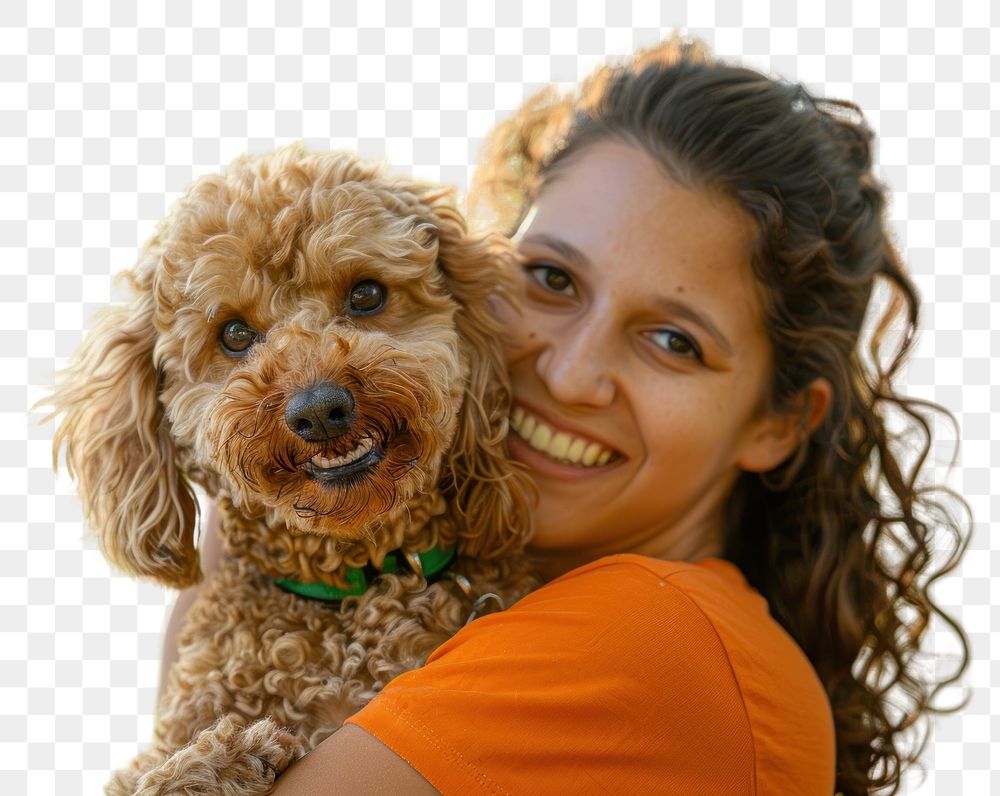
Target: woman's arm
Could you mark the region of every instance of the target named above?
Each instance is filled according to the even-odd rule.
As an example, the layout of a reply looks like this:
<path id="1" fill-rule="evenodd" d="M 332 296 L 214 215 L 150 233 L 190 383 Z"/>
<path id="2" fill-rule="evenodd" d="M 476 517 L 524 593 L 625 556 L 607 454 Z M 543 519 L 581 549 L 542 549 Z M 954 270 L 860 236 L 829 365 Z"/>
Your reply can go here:
<path id="1" fill-rule="evenodd" d="M 388 747 L 364 729 L 354 724 L 346 724 L 282 774 L 272 792 L 273 796 L 306 796 L 337 793 L 349 793 L 361 796 L 396 796 L 401 793 L 416 796 L 434 796 L 440 793 L 424 777 Z"/>
<path id="2" fill-rule="evenodd" d="M 163 643 L 158 698 L 164 693 L 169 670 L 178 657 L 177 636 L 186 619 L 188 610 L 200 594 L 204 584 L 204 579 L 202 584 L 182 591 L 178 596 L 173 607 L 165 630 Z M 222 553 L 222 545 L 218 530 L 219 517 L 217 508 L 213 501 L 203 521 L 200 556 L 202 572 L 205 578 L 218 568 Z"/>

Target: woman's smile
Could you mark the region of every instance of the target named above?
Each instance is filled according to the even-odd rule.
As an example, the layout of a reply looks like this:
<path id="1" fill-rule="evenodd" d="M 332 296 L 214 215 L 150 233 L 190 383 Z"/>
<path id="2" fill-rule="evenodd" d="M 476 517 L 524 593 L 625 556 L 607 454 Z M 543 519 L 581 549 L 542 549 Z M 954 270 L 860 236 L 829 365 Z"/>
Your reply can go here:
<path id="1" fill-rule="evenodd" d="M 623 458 L 622 454 L 610 444 L 594 437 L 588 432 L 574 429 L 563 421 L 555 420 L 539 409 L 516 401 L 511 416 L 511 426 L 516 435 L 526 442 L 534 449 L 560 462 L 590 469 L 619 461 Z"/>
<path id="2" fill-rule="evenodd" d="M 516 400 L 510 417 L 512 431 L 508 443 L 513 457 L 529 465 L 535 473 L 561 479 L 573 479 L 586 478 L 606 472 L 624 463 L 627 458 L 613 446 L 585 432 L 574 429 L 562 421 L 553 421 L 550 415 Z"/>

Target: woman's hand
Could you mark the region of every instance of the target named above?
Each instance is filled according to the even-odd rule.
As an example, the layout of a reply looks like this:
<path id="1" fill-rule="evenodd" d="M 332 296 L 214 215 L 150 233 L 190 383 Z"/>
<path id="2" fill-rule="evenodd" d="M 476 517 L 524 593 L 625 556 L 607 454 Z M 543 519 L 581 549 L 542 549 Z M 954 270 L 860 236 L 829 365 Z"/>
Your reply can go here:
<path id="1" fill-rule="evenodd" d="M 271 796 L 337 793 L 350 793 L 362 796 L 392 796 L 403 794 L 434 796 L 439 793 L 418 771 L 373 735 L 355 724 L 347 724 L 322 742 L 311 752 L 296 762 L 278 778 Z"/>

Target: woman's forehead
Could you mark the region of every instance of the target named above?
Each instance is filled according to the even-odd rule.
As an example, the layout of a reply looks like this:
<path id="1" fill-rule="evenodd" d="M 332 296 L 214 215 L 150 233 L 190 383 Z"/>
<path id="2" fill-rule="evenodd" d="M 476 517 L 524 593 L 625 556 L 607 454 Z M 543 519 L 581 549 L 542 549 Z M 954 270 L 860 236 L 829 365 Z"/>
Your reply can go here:
<path id="1" fill-rule="evenodd" d="M 551 183 L 547 183 L 516 234 L 520 240 L 541 235 L 565 241 L 586 254 L 598 266 L 604 254 L 614 263 L 625 257 L 638 258 L 672 272 L 686 272 L 694 279 L 717 272 L 728 278 L 749 267 L 754 235 L 753 222 L 736 202 L 705 190 L 683 186 L 668 178 L 651 156 L 637 148 L 613 141 L 591 146 L 565 166 Z"/>

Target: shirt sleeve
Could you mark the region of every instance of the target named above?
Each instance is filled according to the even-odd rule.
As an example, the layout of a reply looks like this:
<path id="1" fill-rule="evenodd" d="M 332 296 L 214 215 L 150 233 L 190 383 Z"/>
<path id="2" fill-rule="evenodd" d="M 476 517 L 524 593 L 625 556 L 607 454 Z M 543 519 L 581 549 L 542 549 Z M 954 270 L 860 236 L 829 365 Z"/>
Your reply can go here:
<path id="1" fill-rule="evenodd" d="M 361 726 L 399 754 L 444 794 L 513 794 L 665 792 L 680 795 L 753 793 L 753 742 L 742 698 L 725 650 L 712 625 L 695 603 L 668 580 L 638 566 L 614 562 L 551 582 L 503 612 L 478 618 L 433 652 L 425 666 L 397 677 L 370 703 L 347 721 Z"/>

